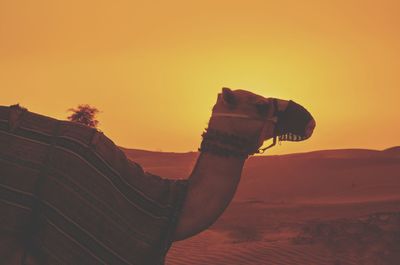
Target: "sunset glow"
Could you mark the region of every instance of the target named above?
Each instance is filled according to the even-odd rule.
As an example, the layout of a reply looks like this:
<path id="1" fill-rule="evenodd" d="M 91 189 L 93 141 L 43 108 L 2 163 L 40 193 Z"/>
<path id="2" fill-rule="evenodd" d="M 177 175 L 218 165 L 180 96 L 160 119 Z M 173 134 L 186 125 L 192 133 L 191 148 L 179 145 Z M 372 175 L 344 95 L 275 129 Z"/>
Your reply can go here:
<path id="1" fill-rule="evenodd" d="M 32 111 L 61 119 L 68 117 L 67 109 L 83 103 L 91 104 L 101 110 L 99 128 L 119 145 L 132 148 L 178 152 L 193 151 L 199 146 L 201 132 L 206 126 L 217 95 L 223 86 L 246 89 L 263 96 L 294 100 L 307 108 L 316 119 L 317 126 L 311 139 L 298 143 L 285 143 L 270 150 L 272 154 L 303 152 L 322 149 L 353 148 L 383 149 L 400 144 L 399 104 L 400 100 L 400 19 L 398 12 L 400 5 L 398 1 L 309 1 L 153 1 L 62 1 L 41 0 L 35 1 L 0 1 L 0 105 L 10 105 L 18 102 Z"/>

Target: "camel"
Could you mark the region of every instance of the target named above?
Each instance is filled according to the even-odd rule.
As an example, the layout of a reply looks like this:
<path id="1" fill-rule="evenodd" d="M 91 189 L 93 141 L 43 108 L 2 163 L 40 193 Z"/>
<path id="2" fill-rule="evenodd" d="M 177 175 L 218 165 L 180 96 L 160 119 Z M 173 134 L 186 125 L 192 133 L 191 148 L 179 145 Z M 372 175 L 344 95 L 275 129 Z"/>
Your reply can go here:
<path id="1" fill-rule="evenodd" d="M 310 113 L 303 107 L 292 101 L 263 97 L 245 90 L 233 90 L 224 87 L 219 94 L 199 149 L 199 155 L 191 174 L 186 180 L 175 180 L 165 179 L 144 171 L 140 165 L 128 159 L 118 147 L 101 132 L 83 125 L 58 120 L 30 112 L 18 106 L 0 108 L 0 264 L 138 264 L 142 265 L 164 264 L 165 255 L 173 242 L 191 237 L 210 227 L 224 211 L 232 200 L 240 180 L 245 161 L 249 156 L 263 152 L 274 145 L 277 139 L 281 141 L 300 141 L 308 139 L 312 134 L 316 124 Z M 264 141 L 272 138 L 274 143 L 262 149 Z"/>

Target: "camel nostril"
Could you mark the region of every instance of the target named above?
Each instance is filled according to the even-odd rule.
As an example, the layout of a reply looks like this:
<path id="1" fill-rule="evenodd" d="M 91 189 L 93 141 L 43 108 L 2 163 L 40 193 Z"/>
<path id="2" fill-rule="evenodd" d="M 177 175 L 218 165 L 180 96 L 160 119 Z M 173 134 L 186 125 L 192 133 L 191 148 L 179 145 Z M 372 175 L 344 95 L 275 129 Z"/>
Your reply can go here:
<path id="1" fill-rule="evenodd" d="M 310 120 L 306 127 L 305 132 L 305 137 L 308 138 L 311 136 L 316 125 L 316 123 L 314 119 Z"/>

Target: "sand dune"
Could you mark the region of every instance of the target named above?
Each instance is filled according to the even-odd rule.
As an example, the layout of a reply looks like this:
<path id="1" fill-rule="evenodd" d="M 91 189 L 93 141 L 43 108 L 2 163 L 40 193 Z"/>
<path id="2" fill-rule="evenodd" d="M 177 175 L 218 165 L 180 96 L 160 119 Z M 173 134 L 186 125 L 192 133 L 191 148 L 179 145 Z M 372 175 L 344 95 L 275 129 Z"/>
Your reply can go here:
<path id="1" fill-rule="evenodd" d="M 383 200 L 399 198 L 400 180 L 400 147 L 395 147 L 382 151 L 358 149 L 328 150 L 305 153 L 276 156 L 263 156 L 251 157 L 245 166 L 242 180 L 234 200 L 242 201 L 251 200 L 259 200 L 270 203 L 284 202 L 314 202 L 319 201 L 330 202 L 352 202 L 374 200 Z M 124 149 L 129 158 L 142 165 L 146 170 L 167 178 L 186 178 L 190 173 L 198 154 L 194 152 L 184 153 L 165 153 L 128 149 Z"/>
<path id="2" fill-rule="evenodd" d="M 307 265 L 311 264 L 332 265 L 357 264 L 372 265 L 400 265 L 400 147 L 394 147 L 382 151 L 357 149 L 329 150 L 277 156 L 253 157 L 246 163 L 242 180 L 234 200 L 223 215 L 211 228 L 196 236 L 184 241 L 174 243 L 167 257 L 167 265 L 195 264 L 243 264 L 247 265 L 262 264 Z M 129 149 L 125 151 L 130 158 L 143 166 L 146 170 L 164 177 L 173 178 L 185 178 L 189 175 L 198 153 L 163 153 Z"/>

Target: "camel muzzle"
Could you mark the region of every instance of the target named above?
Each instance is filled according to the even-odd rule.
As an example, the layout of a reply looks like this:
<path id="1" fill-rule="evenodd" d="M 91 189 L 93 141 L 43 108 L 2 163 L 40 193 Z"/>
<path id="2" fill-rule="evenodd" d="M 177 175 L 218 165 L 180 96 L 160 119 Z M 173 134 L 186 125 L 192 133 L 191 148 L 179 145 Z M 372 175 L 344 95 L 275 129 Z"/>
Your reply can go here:
<path id="1" fill-rule="evenodd" d="M 280 141 L 302 141 L 307 139 L 311 136 L 316 125 L 315 121 L 311 114 L 302 106 L 293 101 L 290 100 L 287 107 L 284 111 L 276 111 L 277 123 L 275 129 L 275 136 L 277 136 Z"/>

